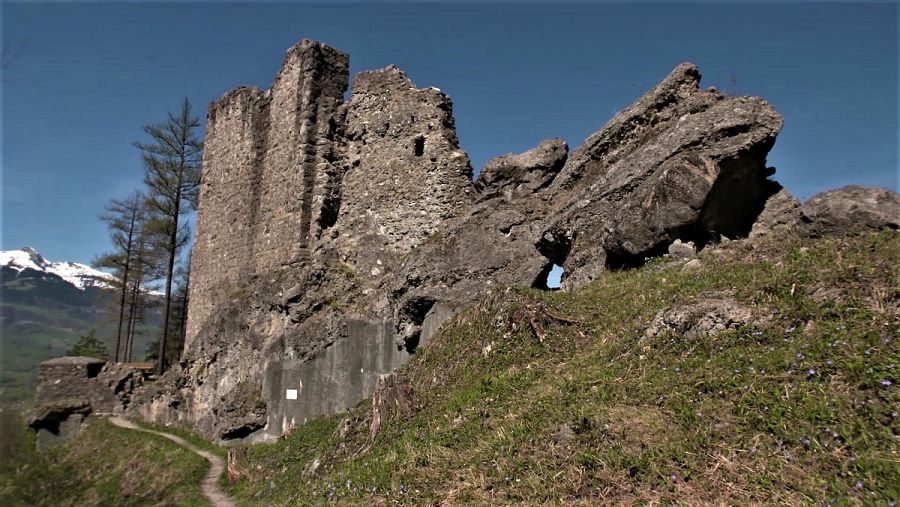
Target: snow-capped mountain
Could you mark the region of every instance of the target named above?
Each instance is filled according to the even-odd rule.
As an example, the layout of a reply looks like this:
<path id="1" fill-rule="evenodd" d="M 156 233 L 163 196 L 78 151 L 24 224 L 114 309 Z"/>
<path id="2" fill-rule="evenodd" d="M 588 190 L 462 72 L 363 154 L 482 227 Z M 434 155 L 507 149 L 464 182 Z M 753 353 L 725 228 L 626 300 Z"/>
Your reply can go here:
<path id="1" fill-rule="evenodd" d="M 110 281 L 114 279 L 112 275 L 83 264 L 68 261 L 56 262 L 46 260 L 41 254 L 31 247 L 25 247 L 19 250 L 0 251 L 0 267 L 7 267 L 19 273 L 29 270 L 55 275 L 83 291 L 89 287 L 111 288 Z"/>

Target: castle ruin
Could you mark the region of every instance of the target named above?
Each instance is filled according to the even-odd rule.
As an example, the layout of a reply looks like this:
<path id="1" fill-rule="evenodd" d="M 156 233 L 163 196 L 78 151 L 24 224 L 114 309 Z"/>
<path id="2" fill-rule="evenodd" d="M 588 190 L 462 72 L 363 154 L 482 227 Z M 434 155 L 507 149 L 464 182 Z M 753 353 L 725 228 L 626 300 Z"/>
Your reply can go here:
<path id="1" fill-rule="evenodd" d="M 729 97 L 699 86 L 700 73 L 693 64 L 683 64 L 571 152 L 563 139 L 550 140 L 525 153 L 491 159 L 473 183 L 471 163 L 457 141 L 450 97 L 435 88 L 418 89 L 403 71 L 393 66 L 356 75 L 349 103 L 343 100 L 349 81 L 349 56 L 320 43 L 305 39 L 289 50 L 270 90 L 238 87 L 210 105 L 196 238 L 192 260 L 189 316 L 183 362 L 145 392 L 131 410 L 149 420 L 190 424 L 212 439 L 272 439 L 313 417 L 349 408 L 371 392 L 379 376 L 396 368 L 429 339 L 444 321 L 494 287 L 515 284 L 543 287 L 552 265 L 565 266 L 564 288 L 588 284 L 600 271 L 636 265 L 649 256 L 661 254 L 677 239 L 702 244 L 747 235 L 769 198 L 781 190 L 764 160 L 782 126 L 781 116 L 759 97 Z"/>

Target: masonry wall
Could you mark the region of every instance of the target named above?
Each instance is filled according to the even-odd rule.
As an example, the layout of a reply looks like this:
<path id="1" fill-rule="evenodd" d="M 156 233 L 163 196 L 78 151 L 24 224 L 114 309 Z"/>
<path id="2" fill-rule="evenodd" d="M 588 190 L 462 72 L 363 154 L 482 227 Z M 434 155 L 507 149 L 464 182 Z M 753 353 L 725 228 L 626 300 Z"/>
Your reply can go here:
<path id="1" fill-rule="evenodd" d="M 316 237 L 320 211 L 341 171 L 337 144 L 344 95 L 349 79 L 349 61 L 346 54 L 316 42 L 305 39 L 288 51 L 284 64 L 269 92 L 245 87 L 234 89 L 210 106 L 195 243 L 192 256 L 190 305 L 184 351 L 189 351 L 194 340 L 218 304 L 239 297 L 238 289 L 244 281 L 266 274 L 279 267 L 305 261 Z"/>
<path id="2" fill-rule="evenodd" d="M 237 88 L 212 104 L 209 109 L 196 237 L 192 255 L 191 304 L 187 330 L 188 337 L 195 336 L 201 323 L 206 320 L 217 299 L 228 297 L 235 281 L 251 274 L 257 222 L 259 215 L 259 195 L 262 181 L 263 161 L 270 111 L 268 94 L 253 88 Z"/>

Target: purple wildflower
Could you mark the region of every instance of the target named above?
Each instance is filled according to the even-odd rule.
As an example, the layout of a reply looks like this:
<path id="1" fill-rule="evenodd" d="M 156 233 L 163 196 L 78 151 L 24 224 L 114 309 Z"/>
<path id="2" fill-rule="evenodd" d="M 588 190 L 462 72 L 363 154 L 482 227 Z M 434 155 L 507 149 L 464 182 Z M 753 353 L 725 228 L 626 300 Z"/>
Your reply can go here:
<path id="1" fill-rule="evenodd" d="M 848 459 L 853 463 L 855 463 L 857 459 L 856 456 L 852 456 Z"/>
<path id="2" fill-rule="evenodd" d="M 677 481 L 678 477 L 677 474 L 671 474 L 670 479 L 670 480 L 674 482 Z"/>
<path id="3" fill-rule="evenodd" d="M 816 372 L 813 368 L 809 368 L 807 371 L 807 376 L 810 377 L 815 375 L 816 373 Z"/>
<path id="4" fill-rule="evenodd" d="M 884 386 L 888 386 L 892 385 L 892 382 L 890 380 L 886 379 L 883 380 L 879 383 Z"/>
<path id="5" fill-rule="evenodd" d="M 757 446 L 756 448 L 755 446 L 750 449 L 751 454 L 754 454 L 758 452 Z"/>
<path id="6" fill-rule="evenodd" d="M 805 359 L 805 355 L 801 352 L 797 352 L 796 355 L 797 359 L 803 361 L 801 360 Z"/>
<path id="7" fill-rule="evenodd" d="M 855 488 L 859 490 L 863 489 L 863 485 L 862 481 L 858 480 L 857 480 L 855 484 Z"/>
<path id="8" fill-rule="evenodd" d="M 827 359 L 829 360 L 826 360 L 826 364 L 829 366 L 833 366 L 833 361 L 831 359 Z"/>

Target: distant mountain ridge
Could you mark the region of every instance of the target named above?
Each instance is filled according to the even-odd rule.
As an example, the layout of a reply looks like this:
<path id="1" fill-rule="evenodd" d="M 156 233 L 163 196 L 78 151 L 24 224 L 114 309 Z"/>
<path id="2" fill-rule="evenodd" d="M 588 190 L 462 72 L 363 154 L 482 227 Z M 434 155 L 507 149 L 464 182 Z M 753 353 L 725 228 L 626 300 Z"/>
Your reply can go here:
<path id="1" fill-rule="evenodd" d="M 28 274 L 23 272 L 30 270 L 60 277 L 80 290 L 84 290 L 89 287 L 112 288 L 111 282 L 115 278 L 111 274 L 95 269 L 87 265 L 68 261 L 56 262 L 45 259 L 36 249 L 27 246 L 17 250 L 0 251 L 0 267 L 8 268 L 21 274 Z"/>

